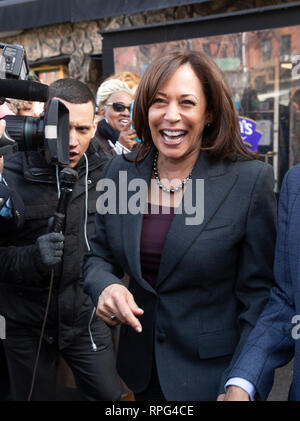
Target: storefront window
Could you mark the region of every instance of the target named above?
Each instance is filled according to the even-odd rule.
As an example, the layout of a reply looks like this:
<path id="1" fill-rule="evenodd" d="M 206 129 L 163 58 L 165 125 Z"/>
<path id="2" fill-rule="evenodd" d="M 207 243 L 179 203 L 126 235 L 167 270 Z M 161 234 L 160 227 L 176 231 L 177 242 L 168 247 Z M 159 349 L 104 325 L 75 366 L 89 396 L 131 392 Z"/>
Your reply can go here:
<path id="1" fill-rule="evenodd" d="M 283 175 L 291 167 L 300 162 L 300 63 L 300 26 L 285 27 L 217 36 L 188 39 L 163 43 L 149 44 L 118 48 L 114 48 L 114 58 L 115 72 L 132 71 L 141 75 L 152 59 L 174 48 L 201 50 L 210 55 L 223 71 L 232 89 L 234 101 L 240 117 L 240 124 L 243 138 L 247 147 L 258 152 L 261 159 L 273 165 L 276 182 L 276 190 L 279 190 Z"/>

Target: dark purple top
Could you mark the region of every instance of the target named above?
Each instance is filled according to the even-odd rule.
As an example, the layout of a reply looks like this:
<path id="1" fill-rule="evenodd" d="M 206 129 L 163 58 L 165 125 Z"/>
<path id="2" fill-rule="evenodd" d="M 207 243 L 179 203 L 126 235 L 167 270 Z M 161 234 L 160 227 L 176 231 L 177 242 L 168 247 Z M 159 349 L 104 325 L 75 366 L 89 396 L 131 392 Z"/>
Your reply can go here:
<path id="1" fill-rule="evenodd" d="M 141 269 L 143 278 L 149 282 L 154 289 L 156 282 L 160 263 L 161 255 L 168 232 L 174 216 L 174 208 L 170 207 L 170 208 L 148 204 L 148 214 L 144 214 L 141 236 L 140 254 L 141 258 Z M 152 207 L 152 213 L 150 212 Z"/>

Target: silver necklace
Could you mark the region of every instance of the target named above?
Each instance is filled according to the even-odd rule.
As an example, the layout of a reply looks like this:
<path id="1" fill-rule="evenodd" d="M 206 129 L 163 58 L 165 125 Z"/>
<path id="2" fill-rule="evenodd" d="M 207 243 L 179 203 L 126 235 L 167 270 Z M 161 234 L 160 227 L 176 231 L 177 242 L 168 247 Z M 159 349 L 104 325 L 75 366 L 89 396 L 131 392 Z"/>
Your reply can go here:
<path id="1" fill-rule="evenodd" d="M 164 186 L 161 181 L 159 177 L 157 166 L 158 152 L 159 151 L 156 151 L 153 162 L 153 170 L 154 176 L 159 187 L 161 189 L 165 192 L 170 193 L 174 193 L 179 191 L 182 190 L 185 185 L 190 178 L 191 180 L 192 174 L 191 172 L 184 180 L 183 180 L 181 184 L 177 186 L 172 189 L 170 189 Z"/>

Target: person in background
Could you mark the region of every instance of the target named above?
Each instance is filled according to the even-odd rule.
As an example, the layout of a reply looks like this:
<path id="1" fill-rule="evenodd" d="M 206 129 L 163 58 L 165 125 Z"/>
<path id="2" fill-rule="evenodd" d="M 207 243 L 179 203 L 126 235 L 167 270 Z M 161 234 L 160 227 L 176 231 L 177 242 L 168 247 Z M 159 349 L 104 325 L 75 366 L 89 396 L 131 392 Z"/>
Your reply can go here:
<path id="1" fill-rule="evenodd" d="M 9 98 L 11 99 L 7 99 L 7 104 L 11 111 L 16 115 L 35 117 L 39 116 L 43 110 L 43 103 L 36 102 L 24 100 Z"/>
<path id="2" fill-rule="evenodd" d="M 89 296 L 83 290 L 82 267 L 84 253 L 89 249 L 88 237 L 93 229 L 97 195 L 96 186 L 109 159 L 93 139 L 95 128 L 95 97 L 86 84 L 74 79 L 65 78 L 56 81 L 49 86 L 50 98 L 59 99 L 69 110 L 69 163 L 67 167 L 77 172 L 79 178 L 74 184 L 71 198 L 68 204 L 63 233 L 49 232 L 49 223 L 56 210 L 61 192 L 60 172 L 64 166 L 50 164 L 45 151 L 17 152 L 5 160 L 4 176 L 9 186 L 19 191 L 25 204 L 26 216 L 24 226 L 16 235 L 1 236 L 0 270 L 0 313 L 6 317 L 6 338 L 3 342 L 9 372 L 12 400 L 56 400 L 57 362 L 61 355 L 73 372 L 77 388 L 83 400 L 119 400 L 121 393 L 120 383 L 115 366 L 115 358 L 110 329 L 104 322 L 94 316 L 94 308 Z M 53 286 L 44 333 L 40 336 L 46 310 L 51 278 Z M 37 366 L 36 360 L 41 339 L 41 347 Z"/>
<path id="3" fill-rule="evenodd" d="M 201 52 L 189 51 L 173 51 L 162 56 L 151 63 L 143 75 L 136 93 L 133 120 L 138 137 L 143 140 L 137 149 L 129 154 L 113 157 L 109 162 L 102 177 L 114 186 L 111 198 L 115 197 L 117 208 L 99 204 L 91 246 L 84 263 L 84 286 L 97 308 L 97 315 L 110 326 L 121 325 L 117 367 L 120 376 L 134 393 L 136 400 L 184 400 L 188 401 L 221 400 L 224 395 L 227 375 L 268 299 L 273 280 L 272 268 L 275 239 L 276 199 L 273 191 L 274 179 L 272 167 L 260 161 L 243 145 L 237 115 L 230 90 L 219 68 L 210 58 Z M 120 279 L 125 271 L 130 277 L 128 289 Z"/>
<path id="4" fill-rule="evenodd" d="M 298 164 L 285 173 L 280 191 L 278 210 L 278 230 L 275 253 L 274 270 L 275 285 L 272 289 L 269 300 L 247 340 L 239 357 L 228 376 L 227 389 L 225 400 L 231 401 L 256 400 L 266 400 L 273 386 L 275 369 L 287 365 L 294 357 L 292 382 L 290 386 L 288 399 L 294 401 L 300 401 L 300 379 L 299 375 L 300 367 L 300 296 L 299 289 L 300 269 L 299 264 L 300 252 L 299 248 L 300 234 L 300 165 Z M 300 111 L 300 89 L 295 100 L 298 104 L 298 112 Z M 294 102 L 293 106 L 297 107 Z"/>
<path id="5" fill-rule="evenodd" d="M 96 101 L 98 109 L 98 114 L 101 119 L 98 123 L 97 129 L 95 134 L 95 138 L 98 142 L 104 151 L 112 155 L 128 153 L 137 142 L 135 130 L 131 128 L 130 107 L 133 99 L 133 95 L 127 84 L 117 79 L 111 79 L 103 82 L 97 90 Z"/>

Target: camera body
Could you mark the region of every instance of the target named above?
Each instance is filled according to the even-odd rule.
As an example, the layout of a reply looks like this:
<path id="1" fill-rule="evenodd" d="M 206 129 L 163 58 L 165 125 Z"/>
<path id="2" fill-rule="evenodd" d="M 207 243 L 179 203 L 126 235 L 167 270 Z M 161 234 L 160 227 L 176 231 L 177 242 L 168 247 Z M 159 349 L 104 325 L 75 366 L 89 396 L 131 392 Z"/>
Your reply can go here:
<path id="1" fill-rule="evenodd" d="M 0 155 L 6 155 L 20 151 L 48 151 L 47 156 L 51 164 L 69 165 L 69 112 L 66 106 L 59 100 L 53 98 L 48 104 L 42 117 L 14 116 L 10 115 L 3 117 L 6 122 L 6 130 L 0 140 Z"/>
<path id="2" fill-rule="evenodd" d="M 11 78 L 25 80 L 28 78 L 29 70 L 25 49 L 22 45 L 15 45 L 0 43 L 0 78 L 4 79 L 7 78 Z"/>
<path id="3" fill-rule="evenodd" d="M 48 86 L 37 82 L 28 81 L 29 68 L 27 62 L 25 49 L 20 45 L 13 45 L 0 43 L 0 97 L 5 95 L 10 98 L 14 98 L 35 101 L 39 91 L 43 99 L 38 101 L 48 101 L 44 113 L 41 117 L 34 117 L 14 115 L 5 116 L 6 124 L 6 129 L 3 135 L 0 139 L 0 156 L 22 151 L 45 151 L 48 158 L 51 164 L 69 165 L 69 112 L 67 108 L 63 103 L 56 99 L 48 100 Z"/>

